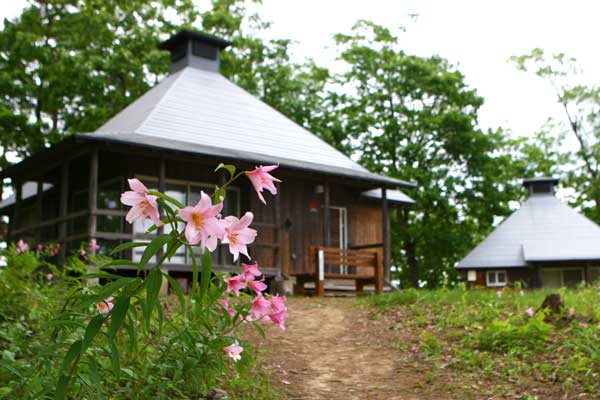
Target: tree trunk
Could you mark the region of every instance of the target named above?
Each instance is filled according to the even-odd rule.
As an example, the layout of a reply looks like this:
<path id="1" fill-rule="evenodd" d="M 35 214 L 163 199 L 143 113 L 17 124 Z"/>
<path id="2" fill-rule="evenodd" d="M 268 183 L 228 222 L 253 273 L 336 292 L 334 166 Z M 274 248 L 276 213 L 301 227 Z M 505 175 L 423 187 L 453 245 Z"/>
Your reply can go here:
<path id="1" fill-rule="evenodd" d="M 404 248 L 410 273 L 410 282 L 412 287 L 417 288 L 419 287 L 419 276 L 417 260 L 416 255 L 416 245 L 415 241 L 407 231 L 409 220 L 409 209 L 404 209 L 401 217 L 402 223 L 402 227 L 404 231 Z"/>

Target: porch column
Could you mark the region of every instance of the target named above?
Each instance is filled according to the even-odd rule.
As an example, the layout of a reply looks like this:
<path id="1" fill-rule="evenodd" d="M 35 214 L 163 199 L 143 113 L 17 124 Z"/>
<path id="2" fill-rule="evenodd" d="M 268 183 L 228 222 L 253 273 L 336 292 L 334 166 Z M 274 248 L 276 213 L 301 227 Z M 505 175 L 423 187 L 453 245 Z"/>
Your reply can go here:
<path id="1" fill-rule="evenodd" d="M 166 192 L 166 162 L 164 156 L 161 156 L 159 161 L 158 176 L 158 191 L 162 193 Z M 169 288 L 169 284 L 167 278 L 163 276 L 162 278 L 160 290 L 160 295 L 164 296 L 168 295 Z M 164 254 L 162 247 L 157 253 L 157 260 L 162 258 Z M 157 235 L 164 234 L 164 226 L 162 226 L 157 228 Z M 168 273 L 168 270 L 163 266 L 161 266 L 161 271 Z M 161 219 L 164 215 L 164 212 L 161 208 L 160 213 Z"/>
<path id="2" fill-rule="evenodd" d="M 43 222 L 43 178 L 39 178 L 37 182 L 36 201 L 37 221 L 38 225 Z M 39 226 L 35 232 L 36 240 L 40 242 L 42 235 L 42 230 Z"/>
<path id="3" fill-rule="evenodd" d="M 225 266 L 226 265 L 226 261 L 227 249 L 223 246 L 225 245 L 220 244 L 217 249 L 218 249 L 218 262 L 221 266 Z M 227 176 L 225 171 L 221 170 L 218 174 L 218 183 L 219 187 L 223 187 L 226 184 L 227 180 Z M 226 210 L 222 212 L 226 215 Z M 227 198 L 224 201 L 227 202 Z M 224 204 L 225 207 L 225 202 Z"/>
<path id="4" fill-rule="evenodd" d="M 324 185 L 324 192 L 323 225 L 323 236 L 324 238 L 323 243 L 325 247 L 331 247 L 330 226 L 330 186 L 328 181 L 325 181 Z"/>
<path id="5" fill-rule="evenodd" d="M 91 152 L 90 156 L 89 175 L 88 200 L 88 213 L 89 211 L 88 234 L 90 240 L 95 237 L 97 229 L 97 219 L 96 215 L 97 207 L 98 183 L 98 167 L 99 161 L 98 150 L 95 146 Z"/>
<path id="6" fill-rule="evenodd" d="M 60 245 L 60 249 L 58 261 L 59 266 L 63 265 L 66 259 L 66 245 L 65 241 L 67 230 L 67 221 L 64 220 L 68 212 L 69 174 L 69 170 L 70 160 L 65 160 L 61 167 L 60 189 L 59 212 L 58 237 L 58 241 Z"/>
<path id="7" fill-rule="evenodd" d="M 389 211 L 387 197 L 387 189 L 383 186 L 381 190 L 382 194 L 381 198 L 382 202 L 382 219 L 383 241 L 383 257 L 384 279 L 389 282 L 391 281 L 390 260 L 391 259 L 390 238 Z"/>
<path id="8" fill-rule="evenodd" d="M 20 217 L 20 209 L 22 197 L 22 181 L 13 178 L 13 185 L 15 193 L 15 202 L 13 208 L 13 214 L 10 225 L 11 225 L 11 233 L 19 229 Z M 13 236 L 12 241 L 17 240 L 17 238 Z"/>
<path id="9" fill-rule="evenodd" d="M 280 276 L 281 274 L 281 267 L 282 263 L 281 261 L 282 253 L 281 249 L 282 245 L 282 236 L 281 232 L 282 228 L 281 223 L 281 193 L 280 195 L 275 196 L 274 203 L 274 211 L 275 233 L 274 264 L 274 266 L 277 270 L 277 275 Z"/>

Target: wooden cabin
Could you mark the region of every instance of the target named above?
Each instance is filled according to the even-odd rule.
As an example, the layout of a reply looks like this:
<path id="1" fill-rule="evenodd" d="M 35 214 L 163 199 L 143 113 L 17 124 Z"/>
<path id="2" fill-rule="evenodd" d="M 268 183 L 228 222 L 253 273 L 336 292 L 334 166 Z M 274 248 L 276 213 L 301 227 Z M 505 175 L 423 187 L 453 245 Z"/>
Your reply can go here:
<path id="1" fill-rule="evenodd" d="M 529 196 L 523 205 L 498 226 L 493 232 L 455 266 L 470 285 L 499 288 L 521 281 L 528 287 L 556 288 L 561 287 L 573 287 L 582 282 L 591 283 L 600 280 L 600 227 L 555 197 L 555 188 L 560 180 L 553 178 L 524 179 L 523 185 L 528 189 Z"/>
<path id="2" fill-rule="evenodd" d="M 215 175 L 214 169 L 221 162 L 234 164 L 239 169 L 252 169 L 257 165 L 279 164 L 274 175 L 283 181 L 278 196 L 266 195 L 267 206 L 260 203 L 248 180 L 243 177 L 228 190 L 224 214 L 240 214 L 250 209 L 255 215 L 253 226 L 260 232 L 249 252 L 268 276 L 299 276 L 299 282 L 308 277 L 318 282 L 321 267 L 321 282 L 334 275 L 356 280 L 358 290 L 365 283 L 376 283 L 380 290 L 383 279 L 378 268 L 389 278 L 390 252 L 389 207 L 410 207 L 414 202 L 399 189 L 414 187 L 411 183 L 371 173 L 331 146 L 231 82 L 219 73 L 220 52 L 230 44 L 216 37 L 189 31 L 182 31 L 159 46 L 171 53 L 171 74 L 94 132 L 74 135 L 0 172 L 2 179 L 11 178 L 14 194 L 0 203 L 0 213 L 9 217 L 8 241 L 22 239 L 31 244 L 58 241 L 63 246 L 58 261 L 63 261 L 67 253 L 94 237 L 102 247 L 100 252 L 107 252 L 123 241 L 151 239 L 143 234 L 150 222 L 129 224 L 125 220 L 126 209 L 119 202 L 120 193 L 127 189 L 126 178 L 137 177 L 150 188 L 163 191 L 185 204 L 196 204 L 201 190 L 210 192 L 225 179 L 224 171 Z M 182 248 L 165 266 L 173 276 L 185 277 L 191 272 L 190 255 Z M 217 271 L 237 271 L 238 267 L 224 246 L 213 253 Z M 139 248 L 119 255 L 137 261 L 141 256 Z M 123 266 L 119 270 L 125 272 L 132 267 Z"/>

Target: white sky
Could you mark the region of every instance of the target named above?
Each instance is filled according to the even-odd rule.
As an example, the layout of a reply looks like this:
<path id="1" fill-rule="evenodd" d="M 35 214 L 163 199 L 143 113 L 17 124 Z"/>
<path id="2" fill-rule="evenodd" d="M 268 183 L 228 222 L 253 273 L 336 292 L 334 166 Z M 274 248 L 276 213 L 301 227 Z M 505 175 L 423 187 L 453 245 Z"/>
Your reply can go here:
<path id="1" fill-rule="evenodd" d="M 265 20 L 274 23 L 265 37 L 292 39 L 297 42 L 294 48 L 294 59 L 314 58 L 320 65 L 331 66 L 335 57 L 332 35 L 339 32 L 348 32 L 356 19 L 366 19 L 393 28 L 403 25 L 408 31 L 401 35 L 400 43 L 407 52 L 422 55 L 438 54 L 457 64 L 471 86 L 477 89 L 486 100 L 480 114 L 480 124 L 482 128 L 502 126 L 519 135 L 531 135 L 550 116 L 562 118 L 562 110 L 556 105 L 554 93 L 545 83 L 532 75 L 518 71 L 506 61 L 512 55 L 522 55 L 537 46 L 551 52 L 563 52 L 578 59 L 587 75 L 583 77 L 587 83 L 598 83 L 598 76 L 592 71 L 600 71 L 600 56 L 596 41 L 600 34 L 600 24 L 596 22 L 600 11 L 600 2 L 588 0 L 553 1 L 521 0 L 484 1 L 466 0 L 264 0 L 262 5 L 250 6 Z M 0 18 L 11 18 L 19 14 L 26 0 L 0 0 Z M 410 19 L 409 14 L 419 14 L 417 21 Z M 202 4 L 207 0 L 196 0 Z"/>

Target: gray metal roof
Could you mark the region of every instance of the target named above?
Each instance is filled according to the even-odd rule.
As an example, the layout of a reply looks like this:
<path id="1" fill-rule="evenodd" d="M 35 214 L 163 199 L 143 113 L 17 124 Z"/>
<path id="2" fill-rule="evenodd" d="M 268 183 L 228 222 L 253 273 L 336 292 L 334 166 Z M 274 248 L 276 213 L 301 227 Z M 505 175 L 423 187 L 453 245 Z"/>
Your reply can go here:
<path id="1" fill-rule="evenodd" d="M 109 140 L 241 159 L 265 163 L 278 163 L 282 165 L 364 179 L 383 184 L 410 187 L 415 187 L 412 183 L 378 175 L 370 172 L 333 147 L 233 83 L 218 73 L 195 68 L 187 67 L 169 76 L 93 133 L 79 135 L 91 139 Z"/>
<path id="2" fill-rule="evenodd" d="M 559 200 L 551 194 L 536 194 L 529 197 L 522 206 L 497 227 L 490 235 L 457 264 L 456 268 L 507 268 L 528 266 L 527 262 L 546 261 L 591 260 L 600 260 L 600 227 Z"/>
<path id="3" fill-rule="evenodd" d="M 389 203 L 396 203 L 408 205 L 414 205 L 415 201 L 400 190 L 386 190 L 386 197 Z M 380 187 L 376 189 L 369 190 L 361 193 L 361 196 L 374 199 L 382 199 L 382 191 Z"/>

